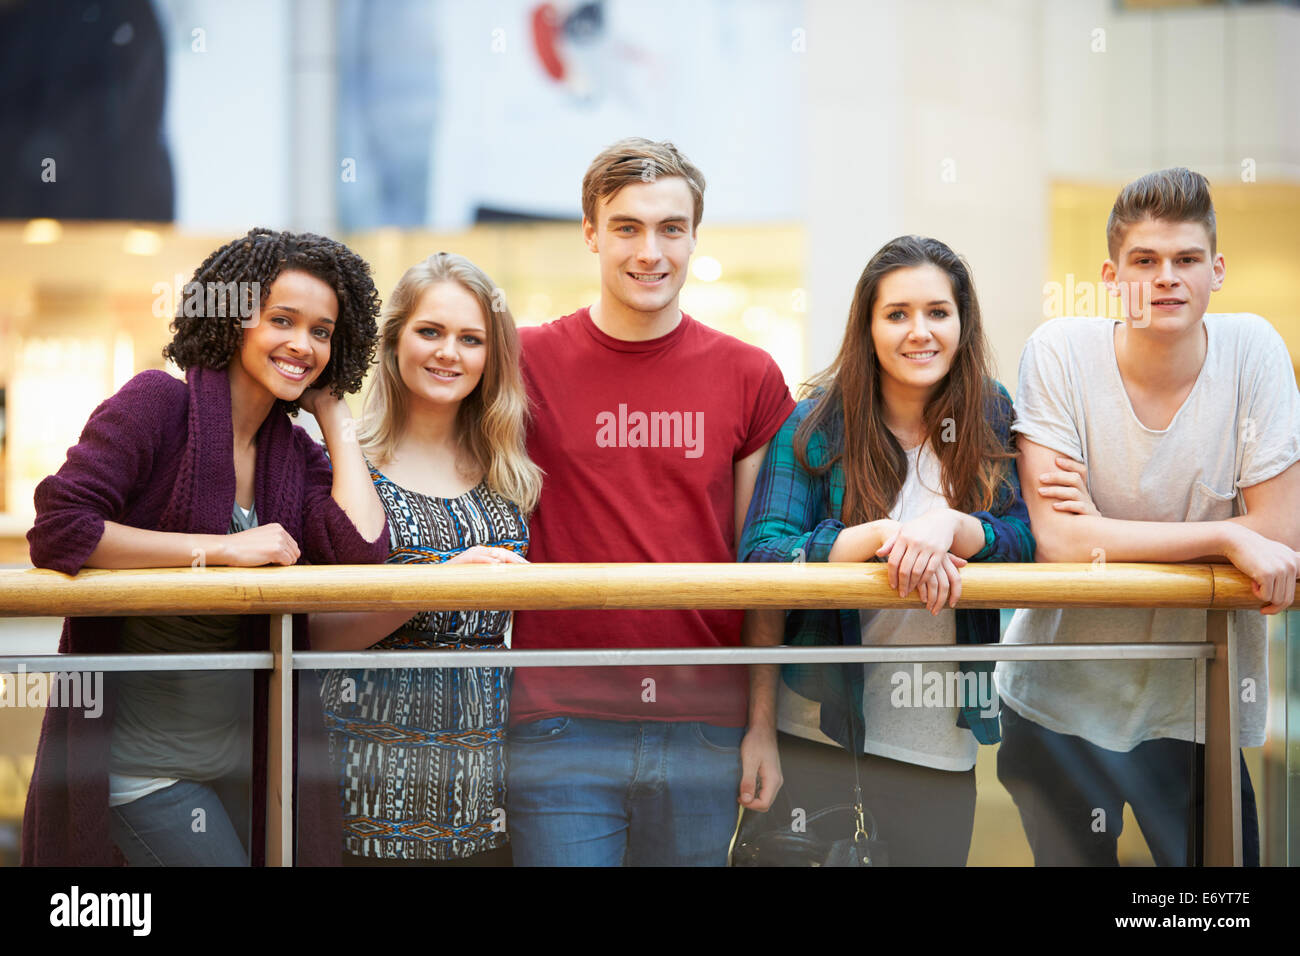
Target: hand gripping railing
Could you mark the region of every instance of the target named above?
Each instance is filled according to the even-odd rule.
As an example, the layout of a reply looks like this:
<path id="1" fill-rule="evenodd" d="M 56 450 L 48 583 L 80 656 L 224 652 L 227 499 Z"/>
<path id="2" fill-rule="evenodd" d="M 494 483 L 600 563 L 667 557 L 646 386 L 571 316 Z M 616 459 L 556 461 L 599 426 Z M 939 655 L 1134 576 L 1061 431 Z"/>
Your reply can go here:
<path id="1" fill-rule="evenodd" d="M 32 669 L 69 670 L 138 671 L 145 670 L 270 669 L 266 863 L 285 866 L 292 863 L 292 670 L 369 667 L 483 667 L 483 656 L 455 651 L 293 652 L 291 615 L 296 612 L 503 609 L 582 609 L 915 608 L 917 598 L 899 599 L 880 564 L 598 564 L 317 566 L 86 571 L 72 577 L 46 570 L 0 570 L 0 616 L 124 616 L 150 614 L 272 614 L 270 653 L 220 654 L 0 656 L 0 668 L 21 663 Z M 1205 716 L 1204 861 L 1207 865 L 1241 865 L 1240 782 L 1234 634 L 1230 609 L 1259 609 L 1248 578 L 1227 565 L 1161 565 L 971 564 L 962 569 L 961 608 L 1149 607 L 1206 609 L 1205 642 L 1162 644 L 987 645 L 931 646 L 674 649 L 501 650 L 492 653 L 492 666 L 517 667 L 892 661 L 1067 660 L 1189 659 L 1203 662 L 1199 707 Z"/>

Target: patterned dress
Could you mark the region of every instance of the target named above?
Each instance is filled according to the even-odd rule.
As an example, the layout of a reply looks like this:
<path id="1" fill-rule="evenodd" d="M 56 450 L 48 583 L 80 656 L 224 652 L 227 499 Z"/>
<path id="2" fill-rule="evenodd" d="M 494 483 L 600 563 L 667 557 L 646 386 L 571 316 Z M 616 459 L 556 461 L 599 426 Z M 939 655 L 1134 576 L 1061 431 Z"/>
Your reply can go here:
<path id="1" fill-rule="evenodd" d="M 457 860 L 504 845 L 504 729 L 507 720 L 508 674 L 503 668 L 487 667 L 327 671 L 322 690 L 331 753 L 341 771 L 345 852 L 360 856 L 413 861 Z M 528 525 L 517 507 L 482 484 L 455 499 L 431 497 L 398 486 L 368 463 L 372 479 L 388 516 L 392 547 L 388 563 L 442 563 L 474 545 L 496 546 L 527 554 Z M 423 611 L 375 645 L 375 649 L 463 649 L 468 653 L 503 646 L 511 612 L 503 610 Z"/>

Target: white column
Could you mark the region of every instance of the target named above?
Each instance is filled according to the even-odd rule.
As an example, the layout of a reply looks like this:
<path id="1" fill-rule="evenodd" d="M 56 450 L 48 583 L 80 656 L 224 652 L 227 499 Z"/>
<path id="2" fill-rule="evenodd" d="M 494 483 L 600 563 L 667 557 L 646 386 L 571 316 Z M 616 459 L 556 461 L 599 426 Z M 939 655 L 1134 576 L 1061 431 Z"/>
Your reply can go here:
<path id="1" fill-rule="evenodd" d="M 290 229 L 334 236 L 337 226 L 335 197 L 342 170 L 336 139 L 337 80 L 336 7 L 334 0 L 293 0 L 291 19 L 293 58 L 291 84 L 290 191 Z"/>
<path id="2" fill-rule="evenodd" d="M 1042 14 L 1034 0 L 974 5 L 948 0 L 883 1 L 843 6 L 830 0 L 808 0 L 808 347 L 810 371 L 830 363 L 840 344 L 855 283 L 868 259 L 885 241 L 908 232 L 940 238 L 971 263 L 988 335 L 998 359 L 997 375 L 1013 389 L 1020 347 L 1041 317 L 1041 290 L 1048 242 L 1042 96 Z"/>
<path id="3" fill-rule="evenodd" d="M 855 283 L 871 254 L 888 239 L 904 231 L 903 171 L 906 155 L 903 137 L 904 77 L 901 0 L 846 4 L 835 0 L 806 0 L 807 111 L 805 140 L 807 180 L 807 367 L 810 374 L 830 364 L 840 347 Z"/>

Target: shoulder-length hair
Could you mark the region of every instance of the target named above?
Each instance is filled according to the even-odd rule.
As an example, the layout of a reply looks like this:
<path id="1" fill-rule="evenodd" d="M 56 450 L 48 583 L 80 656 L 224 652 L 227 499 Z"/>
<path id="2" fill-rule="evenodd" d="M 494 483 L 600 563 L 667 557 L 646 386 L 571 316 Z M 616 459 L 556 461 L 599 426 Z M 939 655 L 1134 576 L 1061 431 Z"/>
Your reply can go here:
<path id="1" fill-rule="evenodd" d="M 879 361 L 873 345 L 871 326 L 879 285 L 884 276 L 897 269 L 932 264 L 948 275 L 959 316 L 960 330 L 952 365 L 927 405 L 923 417 L 923 431 L 940 461 L 944 494 L 953 508 L 970 513 L 993 508 L 1003 477 L 1003 461 L 1016 457 L 1001 444 L 987 417 L 999 398 L 990 372 L 992 364 L 971 274 L 965 261 L 942 242 L 927 237 L 903 236 L 886 243 L 868 262 L 857 283 L 841 348 L 832 365 L 805 384 L 806 393 L 819 397 L 816 405 L 794 433 L 794 452 L 801 465 L 819 476 L 840 462 L 844 473 L 845 487 L 842 521 L 852 524 L 888 517 L 906 478 L 907 454 L 885 423 Z M 819 431 L 826 439 L 829 454 L 814 464 L 808 460 L 809 440 Z"/>
<path id="2" fill-rule="evenodd" d="M 358 441 L 381 460 L 391 460 L 409 418 L 409 397 L 398 368 L 397 347 L 407 323 L 426 290 L 441 282 L 455 282 L 477 299 L 485 319 L 487 353 L 483 375 L 474 390 L 461 402 L 457 415 L 458 441 L 486 477 L 489 488 L 530 513 L 536 506 L 541 490 L 542 472 L 526 455 L 527 401 L 520 368 L 520 346 L 515 324 L 502 293 L 481 269 L 462 256 L 440 252 L 407 269 L 383 308 L 379 347 L 379 362 L 368 388 Z"/>

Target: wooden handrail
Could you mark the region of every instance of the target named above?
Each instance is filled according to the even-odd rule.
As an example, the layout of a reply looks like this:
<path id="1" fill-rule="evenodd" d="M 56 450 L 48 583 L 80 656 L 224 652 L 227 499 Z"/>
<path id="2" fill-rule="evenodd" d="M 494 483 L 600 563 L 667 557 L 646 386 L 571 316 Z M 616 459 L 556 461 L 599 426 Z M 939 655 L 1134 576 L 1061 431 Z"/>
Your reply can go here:
<path id="1" fill-rule="evenodd" d="M 896 608 L 921 606 L 915 594 L 904 600 L 888 587 L 886 566 L 877 563 L 795 564 L 664 564 L 376 565 L 87 571 L 71 576 L 40 569 L 0 570 L 0 616 L 107 616 L 170 613 L 272 613 L 447 609 L 706 608 L 710 609 L 879 607 Z M 971 564 L 962 570 L 962 608 L 1075 607 L 1260 608 L 1247 577 L 1227 564 Z"/>
<path id="2" fill-rule="evenodd" d="M 917 607 L 919 598 L 900 599 L 888 586 L 886 566 L 874 563 L 761 564 L 617 564 L 304 566 L 248 569 L 230 568 L 88 571 L 71 576 L 40 569 L 0 570 L 0 616 L 108 616 L 178 613 L 241 613 L 277 615 L 267 756 L 268 774 L 267 864 L 292 863 L 292 686 L 291 623 L 287 615 L 299 612 L 458 609 L 770 608 Z M 1228 610 L 1260 608 L 1248 578 L 1231 566 L 1203 564 L 971 564 L 962 570 L 963 608 L 1148 607 L 1207 609 L 1206 640 L 1214 645 L 1214 655 L 1206 663 L 1205 864 L 1241 865 L 1240 798 L 1237 771 L 1237 702 L 1235 694 L 1235 630 Z"/>

